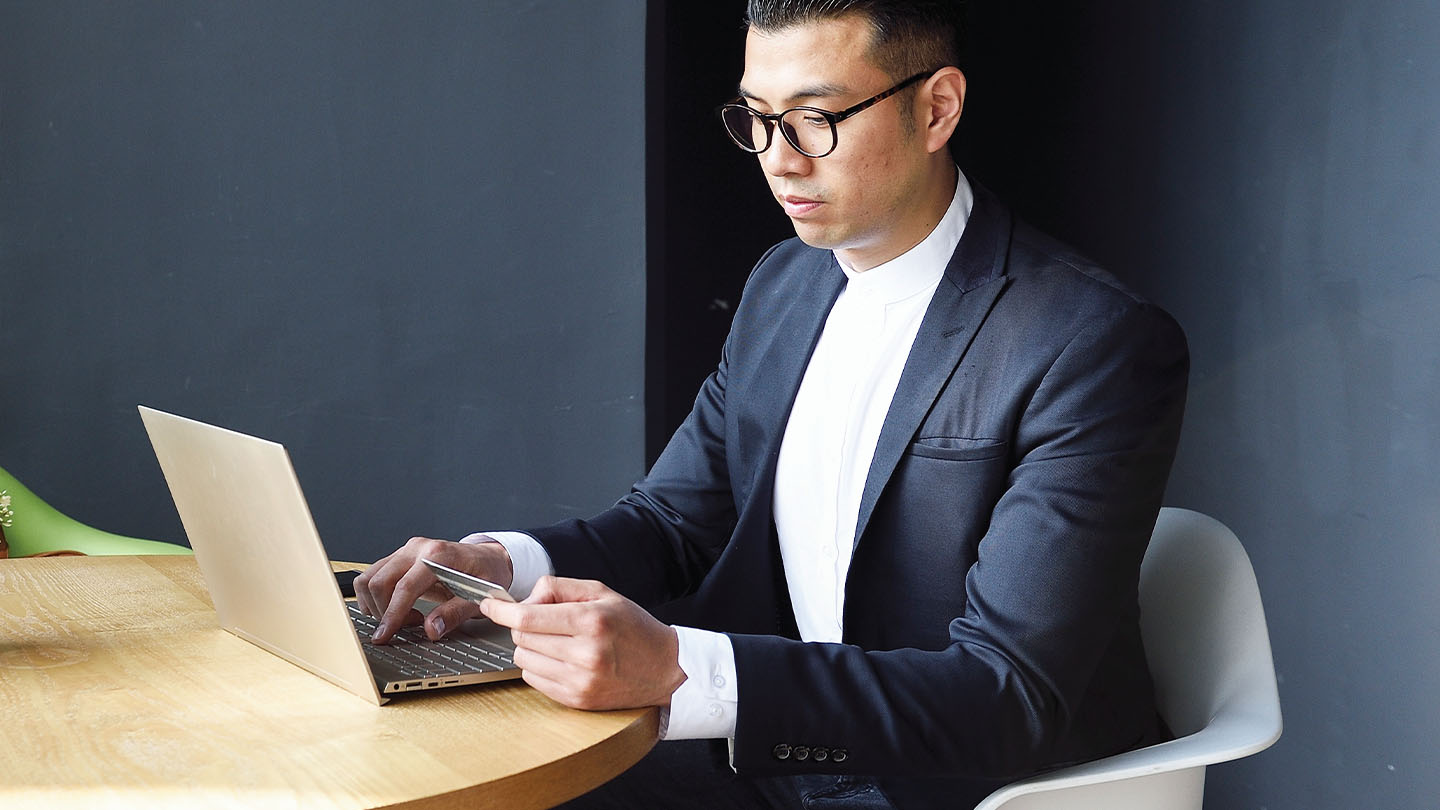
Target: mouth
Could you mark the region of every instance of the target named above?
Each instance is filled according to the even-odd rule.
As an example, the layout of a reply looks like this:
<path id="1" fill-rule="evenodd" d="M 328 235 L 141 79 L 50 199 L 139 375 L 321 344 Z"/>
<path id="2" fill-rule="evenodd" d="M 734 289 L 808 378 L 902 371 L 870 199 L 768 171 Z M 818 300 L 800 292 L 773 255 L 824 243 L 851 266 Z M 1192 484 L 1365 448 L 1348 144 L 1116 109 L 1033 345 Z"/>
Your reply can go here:
<path id="1" fill-rule="evenodd" d="M 821 206 L 824 202 L 814 199 L 791 195 L 777 195 L 776 198 L 787 215 L 792 218 L 802 218 L 811 213 Z"/>

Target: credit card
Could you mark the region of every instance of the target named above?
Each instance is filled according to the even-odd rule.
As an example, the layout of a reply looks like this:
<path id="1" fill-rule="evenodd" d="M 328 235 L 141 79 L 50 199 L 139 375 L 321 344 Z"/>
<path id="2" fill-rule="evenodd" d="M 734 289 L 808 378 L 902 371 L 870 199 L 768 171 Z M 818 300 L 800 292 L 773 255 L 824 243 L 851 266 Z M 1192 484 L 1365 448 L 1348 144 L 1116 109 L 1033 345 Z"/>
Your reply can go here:
<path id="1" fill-rule="evenodd" d="M 425 558 L 423 561 L 436 575 L 439 580 L 456 596 L 476 602 L 488 597 L 513 602 L 514 599 L 503 586 L 448 567 Z"/>

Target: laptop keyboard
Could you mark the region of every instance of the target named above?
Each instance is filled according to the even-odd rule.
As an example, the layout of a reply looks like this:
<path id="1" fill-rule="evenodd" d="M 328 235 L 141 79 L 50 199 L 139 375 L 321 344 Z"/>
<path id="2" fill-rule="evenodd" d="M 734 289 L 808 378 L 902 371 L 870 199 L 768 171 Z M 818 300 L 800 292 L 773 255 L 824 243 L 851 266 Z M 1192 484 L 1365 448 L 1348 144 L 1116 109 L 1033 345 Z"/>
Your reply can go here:
<path id="1" fill-rule="evenodd" d="M 347 602 L 350 614 L 367 656 L 384 661 L 398 668 L 406 678 L 434 678 L 480 671 L 499 671 L 513 667 L 512 651 L 500 645 L 477 638 L 450 637 L 437 641 L 430 641 L 418 626 L 407 626 L 397 631 L 387 645 L 373 645 L 369 640 L 377 626 L 376 620 L 362 612 L 354 602 Z"/>

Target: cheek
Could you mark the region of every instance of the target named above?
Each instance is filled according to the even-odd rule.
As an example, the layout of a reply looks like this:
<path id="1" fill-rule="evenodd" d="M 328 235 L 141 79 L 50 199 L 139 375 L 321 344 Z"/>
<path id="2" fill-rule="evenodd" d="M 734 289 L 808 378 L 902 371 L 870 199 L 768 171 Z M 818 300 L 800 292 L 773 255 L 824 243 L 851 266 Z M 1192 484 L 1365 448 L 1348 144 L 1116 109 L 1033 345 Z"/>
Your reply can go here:
<path id="1" fill-rule="evenodd" d="M 887 154 L 873 154 L 858 158 L 842 168 L 844 181 L 852 207 L 857 214 L 873 216 L 892 213 L 898 204 L 895 186 L 898 176 L 897 167 Z"/>

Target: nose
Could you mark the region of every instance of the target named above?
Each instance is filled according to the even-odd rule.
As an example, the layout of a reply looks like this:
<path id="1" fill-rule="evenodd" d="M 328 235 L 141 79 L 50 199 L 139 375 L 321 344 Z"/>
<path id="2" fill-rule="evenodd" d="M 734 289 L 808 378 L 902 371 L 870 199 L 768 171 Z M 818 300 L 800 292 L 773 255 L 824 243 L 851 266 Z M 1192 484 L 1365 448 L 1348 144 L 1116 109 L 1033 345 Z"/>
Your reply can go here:
<path id="1" fill-rule="evenodd" d="M 802 154 L 777 131 L 769 148 L 758 156 L 764 171 L 771 176 L 778 177 L 808 174 L 814 159 Z"/>

